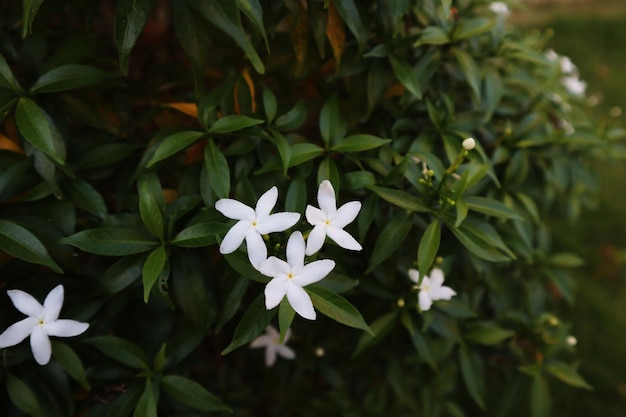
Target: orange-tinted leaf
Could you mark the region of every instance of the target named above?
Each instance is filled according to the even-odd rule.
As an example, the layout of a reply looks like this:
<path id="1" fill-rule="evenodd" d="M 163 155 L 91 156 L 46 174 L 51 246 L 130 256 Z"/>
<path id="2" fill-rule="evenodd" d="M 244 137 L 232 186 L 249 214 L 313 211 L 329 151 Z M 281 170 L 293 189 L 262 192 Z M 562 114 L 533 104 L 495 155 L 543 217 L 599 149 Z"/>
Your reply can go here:
<path id="1" fill-rule="evenodd" d="M 308 47 L 308 31 L 309 33 L 307 14 L 305 9 L 302 3 L 298 3 L 298 14 L 296 19 L 292 19 L 293 23 L 291 33 L 291 38 L 296 58 L 296 76 L 301 76 L 304 69 L 304 64 L 306 59 Z"/>
<path id="2" fill-rule="evenodd" d="M 346 47 L 345 36 L 345 25 L 333 3 L 330 3 L 327 10 L 328 16 L 327 20 L 326 35 L 331 45 L 336 63 L 336 72 L 340 66 L 341 58 Z"/>
<path id="3" fill-rule="evenodd" d="M 197 142 L 188 148 L 185 155 L 186 155 L 185 160 L 185 165 L 190 165 L 199 160 L 202 160 L 204 157 L 204 148 L 206 144 L 207 140 L 202 140 Z"/>
<path id="4" fill-rule="evenodd" d="M 165 106 L 168 107 L 172 108 L 192 117 L 196 118 L 197 116 L 197 105 L 194 103 L 177 102 L 175 103 L 166 103 Z"/>
<path id="5" fill-rule="evenodd" d="M 251 102 L 251 109 L 252 113 L 256 113 L 257 109 L 254 83 L 247 68 L 243 68 L 242 75 L 248 87 L 250 92 Z"/>
<path id="6" fill-rule="evenodd" d="M 15 142 L 2 134 L 0 134 L 0 150 L 6 150 L 24 154 L 24 150 Z"/>
<path id="7" fill-rule="evenodd" d="M 389 98 L 393 97 L 402 96 L 402 95 L 406 89 L 403 84 L 399 83 L 395 83 L 386 88 L 384 95 L 385 98 Z"/>

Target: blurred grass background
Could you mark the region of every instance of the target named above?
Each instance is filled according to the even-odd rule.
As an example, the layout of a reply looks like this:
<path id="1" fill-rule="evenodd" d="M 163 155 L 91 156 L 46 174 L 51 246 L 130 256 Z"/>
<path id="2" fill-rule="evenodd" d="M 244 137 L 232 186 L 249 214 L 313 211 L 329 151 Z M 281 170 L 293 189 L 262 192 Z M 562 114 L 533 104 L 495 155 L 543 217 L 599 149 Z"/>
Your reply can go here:
<path id="1" fill-rule="evenodd" d="M 581 373 L 594 387 L 593 391 L 576 390 L 555 381 L 553 393 L 553 416 L 626 417 L 626 169 L 626 160 L 599 160 L 595 164 L 600 176 L 601 185 L 598 208 L 587 212 L 574 224 L 560 224 L 559 240 L 556 244 L 579 254 L 590 262 L 576 272 L 578 288 L 576 302 L 570 314 L 573 323 L 572 334 L 577 337 Z M 523 4 L 527 9 L 515 14 L 512 22 L 517 25 L 555 31 L 548 45 L 561 55 L 569 56 L 579 69 L 581 79 L 588 83 L 587 95 L 596 103 L 594 114 L 608 125 L 626 125 L 626 0 L 528 0 Z"/>

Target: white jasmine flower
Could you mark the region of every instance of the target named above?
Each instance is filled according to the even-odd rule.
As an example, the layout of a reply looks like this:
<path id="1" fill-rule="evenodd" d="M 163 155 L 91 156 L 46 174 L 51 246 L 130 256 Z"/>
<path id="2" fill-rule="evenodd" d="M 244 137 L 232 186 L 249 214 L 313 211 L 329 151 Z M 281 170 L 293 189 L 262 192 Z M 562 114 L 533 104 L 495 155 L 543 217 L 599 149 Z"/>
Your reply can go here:
<path id="1" fill-rule="evenodd" d="M 285 296 L 294 310 L 301 316 L 310 320 L 315 320 L 316 316 L 310 297 L 303 288 L 308 285 L 319 281 L 328 275 L 335 265 L 333 260 L 318 260 L 304 265 L 305 251 L 305 243 L 301 233 L 297 230 L 289 238 L 286 249 L 287 262 L 272 256 L 261 264 L 260 273 L 273 278 L 265 288 L 266 308 L 269 310 L 277 306 Z"/>
<path id="2" fill-rule="evenodd" d="M 286 212 L 270 214 L 278 199 L 278 189 L 274 186 L 262 195 L 257 202 L 254 209 L 236 200 L 230 199 L 220 199 L 215 204 L 215 208 L 228 218 L 239 220 L 226 234 L 220 246 L 220 253 L 227 254 L 234 252 L 245 239 L 249 258 L 252 265 L 258 270 L 261 264 L 267 257 L 267 250 L 262 235 L 286 230 L 296 224 L 300 217 L 299 213 Z"/>
<path id="3" fill-rule="evenodd" d="M 17 345 L 30 335 L 30 344 L 34 357 L 38 364 L 45 365 L 51 360 L 51 344 L 48 336 L 69 337 L 80 335 L 87 330 L 90 324 L 67 319 L 58 319 L 64 299 L 64 289 L 62 285 L 58 285 L 47 295 L 42 306 L 39 302 L 28 293 L 18 290 L 9 290 L 7 293 L 16 309 L 29 317 L 23 319 L 7 328 L 0 336 L 0 348 L 4 348 Z"/>
<path id="4" fill-rule="evenodd" d="M 573 63 L 569 57 L 563 56 L 559 59 L 560 68 L 561 66 L 561 71 L 565 74 L 571 74 L 575 72 L 577 68 L 576 67 Z"/>
<path id="5" fill-rule="evenodd" d="M 424 276 L 421 284 L 419 287 L 419 291 L 418 298 L 420 310 L 425 311 L 429 310 L 433 301 L 442 300 L 450 300 L 452 296 L 456 295 L 456 292 L 450 288 L 442 285 L 444 281 L 444 275 L 442 270 L 438 268 L 434 268 L 431 272 L 430 276 Z M 409 269 L 409 278 L 417 284 L 419 281 L 420 276 L 418 271 L 414 269 Z"/>
<path id="6" fill-rule="evenodd" d="M 544 54 L 547 59 L 552 62 L 556 62 L 557 61 L 559 57 L 557 53 L 552 49 L 548 49 Z"/>
<path id="7" fill-rule="evenodd" d="M 587 86 L 586 82 L 582 81 L 576 76 L 570 76 L 568 77 L 564 77 L 561 81 L 567 90 L 573 95 L 580 96 L 584 95 Z"/>
<path id="8" fill-rule="evenodd" d="M 493 2 L 489 5 L 489 9 L 496 14 L 504 18 L 508 17 L 511 13 L 509 8 L 507 4 L 503 2 Z"/>
<path id="9" fill-rule="evenodd" d="M 468 151 L 473 150 L 475 147 L 475 139 L 470 137 L 471 138 L 466 138 L 462 143 L 463 148 Z"/>
<path id="10" fill-rule="evenodd" d="M 328 180 L 324 180 L 320 185 L 318 189 L 317 199 L 320 209 L 308 205 L 305 213 L 307 221 L 314 227 L 307 239 L 306 254 L 310 256 L 320 250 L 327 236 L 341 247 L 346 249 L 355 250 L 362 250 L 361 246 L 350 234 L 342 229 L 354 220 L 358 214 L 361 208 L 361 203 L 357 201 L 348 202 L 337 209 L 334 189 L 332 185 Z"/>
<path id="11" fill-rule="evenodd" d="M 287 341 L 291 338 L 291 330 L 287 329 L 283 343 L 280 343 L 280 334 L 273 326 L 269 325 L 266 328 L 266 333 L 257 337 L 251 342 L 250 347 L 255 348 L 265 347 L 265 360 L 266 366 L 271 367 L 275 363 L 277 355 L 290 360 L 295 358 L 295 352 L 290 347 L 286 346 Z"/>

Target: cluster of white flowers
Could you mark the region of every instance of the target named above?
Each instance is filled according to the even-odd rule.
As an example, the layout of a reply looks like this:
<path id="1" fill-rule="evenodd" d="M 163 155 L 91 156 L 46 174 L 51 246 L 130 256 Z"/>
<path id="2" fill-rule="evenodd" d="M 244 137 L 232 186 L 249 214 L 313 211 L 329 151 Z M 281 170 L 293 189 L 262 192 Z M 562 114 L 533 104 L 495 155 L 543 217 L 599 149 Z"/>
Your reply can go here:
<path id="1" fill-rule="evenodd" d="M 577 96 L 583 96 L 585 93 L 587 85 L 584 81 L 580 80 L 578 70 L 574 63 L 573 63 L 569 57 L 558 55 L 554 50 L 550 49 L 545 52 L 546 59 L 552 62 L 558 63 L 562 76 L 560 82 L 567 89 L 570 94 Z"/>
<path id="2" fill-rule="evenodd" d="M 434 268 L 429 275 L 423 277 L 421 284 L 419 284 L 420 276 L 419 271 L 412 269 L 409 270 L 409 276 L 410 280 L 419 285 L 418 300 L 419 307 L 421 311 L 426 311 L 430 309 L 434 301 L 441 300 L 449 300 L 457 293 L 449 287 L 443 285 L 444 279 L 444 275 L 442 270 L 438 268 Z"/>
<path id="3" fill-rule="evenodd" d="M 270 214 L 278 199 L 278 190 L 274 186 L 260 197 L 254 209 L 236 200 L 230 199 L 221 199 L 215 203 L 215 208 L 225 216 L 238 221 L 226 234 L 220 246 L 220 253 L 225 254 L 231 253 L 238 249 L 245 239 L 249 259 L 253 267 L 272 279 L 264 290 L 266 309 L 274 309 L 286 296 L 289 303 L 300 316 L 310 320 L 315 320 L 316 314 L 310 297 L 303 288 L 325 278 L 335 266 L 335 261 L 326 259 L 305 263 L 305 255 L 310 256 L 320 251 L 327 236 L 342 248 L 353 250 L 362 250 L 361 245 L 348 233 L 342 229 L 356 218 L 361 208 L 361 203 L 356 201 L 349 202 L 337 208 L 334 188 L 330 182 L 326 180 L 320 184 L 317 195 L 319 208 L 308 205 L 305 213 L 308 223 L 313 227 L 306 242 L 301 232 L 296 231 L 291 234 L 286 245 L 286 262 L 274 256 L 268 257 L 263 235 L 284 231 L 294 226 L 302 216 L 298 213 L 288 212 Z"/>
<path id="4" fill-rule="evenodd" d="M 494 2 L 490 3 L 489 8 L 492 12 L 502 17 L 503 18 L 507 18 L 511 13 L 509 6 L 506 3 L 502 2 Z"/>
<path id="5" fill-rule="evenodd" d="M 16 309 L 28 316 L 8 327 L 0 336 L 0 349 L 17 345 L 30 336 L 31 349 L 36 362 L 41 365 L 46 365 L 50 360 L 52 351 L 49 336 L 64 337 L 78 336 L 88 330 L 89 324 L 73 320 L 58 318 L 64 301 L 64 289 L 62 285 L 58 285 L 48 293 L 42 306 L 33 296 L 20 290 L 9 290 L 7 293 Z"/>

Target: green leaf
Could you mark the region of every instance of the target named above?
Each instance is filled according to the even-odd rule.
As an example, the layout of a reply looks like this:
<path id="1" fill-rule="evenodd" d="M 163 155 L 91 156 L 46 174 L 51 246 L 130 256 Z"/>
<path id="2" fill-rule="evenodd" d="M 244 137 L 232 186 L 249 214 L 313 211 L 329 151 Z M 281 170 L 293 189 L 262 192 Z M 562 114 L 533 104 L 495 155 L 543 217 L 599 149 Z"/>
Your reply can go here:
<path id="1" fill-rule="evenodd" d="M 261 74 L 265 72 L 264 64 L 249 39 L 243 28 L 241 21 L 237 2 L 230 0 L 214 0 L 209 2 L 194 2 L 192 3 L 206 19 L 225 33 L 231 38 L 243 49 L 251 63 L 257 72 Z"/>
<path id="2" fill-rule="evenodd" d="M 373 332 L 364 320 L 359 311 L 343 297 L 337 294 L 315 285 L 305 287 L 305 289 L 310 296 L 314 306 L 323 314 L 336 321 L 347 326 L 363 330 L 373 335 Z"/>
<path id="3" fill-rule="evenodd" d="M 304 180 L 301 175 L 297 175 L 292 178 L 288 188 L 287 193 L 285 200 L 285 211 L 303 213 L 307 204 L 307 189 L 306 184 Z"/>
<path id="4" fill-rule="evenodd" d="M 258 0 L 237 0 L 238 7 L 254 24 L 256 28 L 261 34 L 265 42 L 266 48 L 269 53 L 270 50 L 269 43 L 267 35 L 265 30 L 265 26 L 263 20 L 263 9 L 261 5 Z"/>
<path id="5" fill-rule="evenodd" d="M 171 375 L 166 375 L 161 380 L 161 387 L 164 392 L 176 400 L 192 408 L 203 411 L 216 411 L 233 412 L 230 408 L 225 405 L 215 396 L 199 384 L 191 380 L 181 376 Z"/>
<path id="6" fill-rule="evenodd" d="M 44 0 L 23 0 L 23 8 L 22 37 L 25 38 L 28 34 L 32 33 L 32 24 L 37 13 Z"/>
<path id="7" fill-rule="evenodd" d="M 111 74 L 98 68 L 87 65 L 70 64 L 57 67 L 43 74 L 39 78 L 31 88 L 30 92 L 34 94 L 43 93 L 48 93 L 76 89 L 100 82 L 110 76 Z"/>
<path id="8" fill-rule="evenodd" d="M 60 240 L 60 244 L 69 244 L 90 253 L 107 256 L 122 256 L 144 252 L 152 249 L 159 245 L 159 242 L 153 240 L 146 234 L 132 230 L 119 228 L 96 228 L 79 232 Z"/>
<path id="9" fill-rule="evenodd" d="M 227 115 L 216 121 L 209 129 L 209 133 L 218 134 L 222 134 L 237 131 L 253 126 L 264 123 L 264 121 L 259 119 L 254 119 L 247 116 L 241 115 Z"/>
<path id="10" fill-rule="evenodd" d="M 489 31 L 495 25 L 495 20 L 493 19 L 482 17 L 478 17 L 474 18 L 462 18 L 458 20 L 452 36 L 454 40 L 460 40 L 469 38 Z"/>
<path id="11" fill-rule="evenodd" d="M 355 350 L 352 355 L 353 359 L 366 349 L 382 341 L 385 335 L 391 331 L 395 325 L 398 315 L 398 311 L 392 311 L 380 317 L 372 323 L 370 327 L 372 331 L 372 334 L 368 333 L 363 333 L 358 342 Z"/>
<path id="12" fill-rule="evenodd" d="M 273 127 L 278 130 L 283 131 L 288 131 L 296 129 L 300 127 L 305 123 L 307 115 L 306 109 L 305 105 L 304 100 L 299 100 L 294 106 L 293 108 L 283 115 L 279 116 L 276 120 Z"/>
<path id="13" fill-rule="evenodd" d="M 372 135 L 364 134 L 357 134 L 340 139 L 332 148 L 333 151 L 342 152 L 359 152 L 377 148 L 392 141 L 389 139 L 383 139 Z"/>
<path id="14" fill-rule="evenodd" d="M 522 220 L 523 217 L 501 202 L 490 198 L 478 196 L 463 196 L 461 199 L 471 210 L 497 217 L 505 219 L 513 219 Z"/>
<path id="15" fill-rule="evenodd" d="M 116 0 L 115 15 L 114 38 L 119 55 L 120 66 L 121 70 L 124 75 L 128 75 L 130 53 L 136 42 L 143 28 L 151 15 L 154 0 Z"/>
<path id="16" fill-rule="evenodd" d="M 122 258 L 117 261 L 106 270 L 100 284 L 105 292 L 108 294 L 114 294 L 120 292 L 132 284 L 141 276 L 143 265 L 145 262 L 145 256 L 139 255 L 137 256 L 127 256 Z"/>
<path id="17" fill-rule="evenodd" d="M 427 26 L 420 34 L 418 41 L 417 40 L 416 45 L 439 45 L 446 44 L 450 42 L 450 38 L 445 30 L 438 26 Z"/>
<path id="18" fill-rule="evenodd" d="M 295 311 L 285 296 L 281 301 L 279 305 L 278 317 L 279 325 L 280 332 L 279 343 L 284 343 L 285 337 L 288 330 L 292 323 L 295 316 Z"/>
<path id="19" fill-rule="evenodd" d="M 357 8 L 354 0 L 334 0 L 333 4 L 336 8 L 339 14 L 355 37 L 360 51 L 363 51 L 367 40 L 367 33 L 363 25 Z"/>
<path id="20" fill-rule="evenodd" d="M 30 143 L 60 165 L 65 165 L 65 149 L 63 141 L 55 139 L 50 123 L 46 114 L 35 102 L 28 98 L 23 97 L 18 100 L 15 116 L 17 127 L 24 138 Z"/>
<path id="21" fill-rule="evenodd" d="M 224 255 L 224 257 L 230 266 L 241 275 L 245 278 L 254 281 L 258 282 L 265 283 L 269 282 L 270 278 L 263 275 L 258 271 L 252 267 L 247 257 L 247 255 L 241 252 L 233 252 L 233 253 Z"/>
<path id="22" fill-rule="evenodd" d="M 480 258 L 493 262 L 505 262 L 510 260 L 510 258 L 504 255 L 493 246 L 489 244 L 479 237 L 474 234 L 469 230 L 465 228 L 465 222 L 459 228 L 449 225 L 448 227 L 460 242 L 471 252 Z"/>
<path id="23" fill-rule="evenodd" d="M 425 230 L 420 241 L 417 254 L 418 266 L 419 271 L 423 274 L 427 274 L 430 269 L 439 249 L 441 237 L 441 227 L 439 219 L 434 219 Z"/>
<path id="24" fill-rule="evenodd" d="M 263 87 L 262 94 L 264 110 L 266 115 L 268 125 L 273 121 L 276 116 L 277 108 L 277 104 L 276 97 L 272 91 L 268 87 L 264 85 Z"/>
<path id="25" fill-rule="evenodd" d="M 326 148 L 328 149 L 330 145 L 339 139 L 342 134 L 340 126 L 342 122 L 339 105 L 338 96 L 337 94 L 333 94 L 330 99 L 327 100 L 322 107 L 319 118 L 319 124 L 320 132 Z"/>
<path id="26" fill-rule="evenodd" d="M 81 155 L 73 164 L 73 169 L 89 169 L 112 165 L 131 155 L 135 150 L 139 149 L 137 145 L 122 143 L 114 143 L 95 147 Z"/>
<path id="27" fill-rule="evenodd" d="M 163 242 L 164 236 L 164 231 L 163 216 L 159 202 L 163 197 L 160 184 L 158 178 L 155 173 L 142 175 L 139 179 L 138 183 L 139 201 L 139 209 L 142 220 L 147 229 L 156 237 Z"/>
<path id="28" fill-rule="evenodd" d="M 273 131 L 271 136 L 267 137 L 275 144 L 281 158 L 283 166 L 283 173 L 286 177 L 287 173 L 287 170 L 290 164 L 291 158 L 291 149 L 289 143 L 285 137 L 279 132 Z"/>
<path id="29" fill-rule="evenodd" d="M 585 262 L 584 259 L 577 255 L 572 253 L 563 252 L 552 255 L 545 260 L 550 265 L 567 268 L 584 266 Z"/>
<path id="30" fill-rule="evenodd" d="M 345 181 L 345 187 L 349 190 L 358 190 L 366 188 L 375 185 L 376 180 L 375 176 L 372 172 L 366 171 L 354 171 L 345 173 L 344 177 Z"/>
<path id="31" fill-rule="evenodd" d="M 472 343 L 484 345 L 495 345 L 515 335 L 515 332 L 501 327 L 493 321 L 479 321 L 470 324 L 466 327 L 465 334 L 465 338 Z"/>
<path id="32" fill-rule="evenodd" d="M 45 417 L 39 405 L 39 401 L 29 386 L 19 378 L 9 373 L 6 376 L 6 387 L 10 400 L 18 409 L 27 414 L 34 417 Z"/>
<path id="33" fill-rule="evenodd" d="M 333 184 L 335 189 L 339 191 L 340 185 L 340 177 L 339 170 L 335 162 L 331 158 L 327 157 L 322 160 L 319 166 L 317 176 L 317 183 L 319 184 L 325 180 L 329 180 Z"/>
<path id="34" fill-rule="evenodd" d="M 198 140 L 204 135 L 202 132 L 192 131 L 183 131 L 165 137 L 157 146 L 152 156 L 145 167 L 149 168 L 156 163 L 173 155 L 186 148 Z"/>
<path id="35" fill-rule="evenodd" d="M 473 400 L 479 405 L 481 409 L 485 410 L 484 397 L 484 377 L 482 368 L 477 360 L 479 360 L 464 348 L 459 348 L 459 361 L 463 380 L 468 391 Z"/>
<path id="36" fill-rule="evenodd" d="M 10 255 L 28 262 L 47 266 L 58 273 L 64 273 L 61 269 L 51 257 L 44 246 L 39 239 L 28 230 L 17 224 L 7 220 L 0 220 L 0 249 Z"/>
<path id="37" fill-rule="evenodd" d="M 142 276 L 144 295 L 144 302 L 147 304 L 151 290 L 166 264 L 168 258 L 164 246 L 161 246 L 150 253 L 145 262 L 142 269 Z"/>
<path id="38" fill-rule="evenodd" d="M 261 292 L 250 305 L 248 309 L 237 326 L 234 334 L 233 339 L 227 348 L 223 350 L 221 354 L 225 355 L 237 348 L 249 342 L 261 333 L 271 321 L 277 311 L 274 309 L 268 311 L 265 307 L 265 296 Z"/>
<path id="39" fill-rule="evenodd" d="M 465 78 L 473 92 L 478 103 L 480 104 L 481 100 L 480 88 L 481 84 L 481 75 L 479 66 L 471 55 L 463 49 L 455 48 L 452 51 L 459 63 L 463 72 Z"/>
<path id="40" fill-rule="evenodd" d="M 224 155 L 220 151 L 213 141 L 214 140 L 210 140 L 205 147 L 204 156 L 204 166 L 208 174 L 208 180 L 212 190 L 214 191 L 218 198 L 228 198 L 230 191 L 230 173 L 228 163 Z"/>
<path id="41" fill-rule="evenodd" d="M 171 259 L 173 267 L 171 280 L 171 292 L 176 305 L 192 323 L 198 327 L 205 329 L 209 328 L 216 316 L 215 307 L 216 302 L 212 295 L 208 290 L 205 282 L 207 271 L 203 266 L 204 260 L 198 252 L 181 252 Z"/>
<path id="42" fill-rule="evenodd" d="M 140 398 L 133 414 L 133 417 L 157 416 L 157 402 L 154 391 L 151 379 L 146 377 L 145 387 L 143 393 Z"/>
<path id="43" fill-rule="evenodd" d="M 106 205 L 100 193 L 88 182 L 78 178 L 76 179 L 72 179 L 68 181 L 68 189 L 72 199 L 77 206 L 94 215 L 102 219 L 106 218 L 108 214 Z"/>
<path id="44" fill-rule="evenodd" d="M 175 236 L 171 241 L 172 245 L 180 247 L 202 247 L 212 245 L 217 243 L 217 236 L 225 234 L 228 231 L 229 227 L 223 223 L 213 222 L 203 222 L 195 224 L 184 229 Z"/>
<path id="45" fill-rule="evenodd" d="M 488 66 L 483 68 L 485 74 L 483 84 L 484 99 L 483 100 L 485 110 L 484 121 L 488 122 L 499 105 L 504 93 L 504 84 L 499 72 L 497 69 Z"/>
<path id="46" fill-rule="evenodd" d="M 23 92 L 22 88 L 17 80 L 14 76 L 7 62 L 2 54 L 0 54 L 0 87 L 5 87 L 12 90 L 18 94 L 22 94 Z"/>
<path id="47" fill-rule="evenodd" d="M 148 361 L 143 351 L 134 343 L 128 340 L 113 336 L 95 336 L 84 341 L 92 345 L 104 355 L 114 360 L 132 368 L 144 370 L 149 370 Z"/>
<path id="48" fill-rule="evenodd" d="M 51 342 L 52 344 L 52 354 L 55 361 L 76 381 L 85 389 L 90 390 L 90 385 L 86 377 L 85 370 L 79 356 L 66 344 L 55 340 Z"/>
<path id="49" fill-rule="evenodd" d="M 416 72 L 406 60 L 396 57 L 390 55 L 389 58 L 390 63 L 397 78 L 406 88 L 410 93 L 418 99 L 422 99 L 422 93 L 418 77 Z"/>
<path id="50" fill-rule="evenodd" d="M 423 360 L 430 365 L 433 369 L 437 370 L 437 365 L 426 340 L 407 311 L 403 311 L 401 317 L 401 322 L 408 332 L 412 342 L 418 353 Z"/>
<path id="51" fill-rule="evenodd" d="M 314 144 L 310 143 L 299 143 L 291 146 L 291 156 L 290 167 L 296 166 L 315 158 L 320 155 L 324 154 L 324 149 Z"/>
<path id="52" fill-rule="evenodd" d="M 428 212 L 430 210 L 422 200 L 406 192 L 399 190 L 375 186 L 369 186 L 368 188 L 373 191 L 384 200 L 410 212 Z"/>
<path id="53" fill-rule="evenodd" d="M 545 377 L 539 373 L 533 377 L 533 380 L 531 385 L 530 400 L 531 417 L 549 417 L 551 413 L 551 403 L 549 387 Z"/>
<path id="54" fill-rule="evenodd" d="M 564 383 L 574 387 L 590 390 L 593 390 L 593 387 L 581 377 L 577 370 L 565 363 L 557 360 L 551 360 L 544 365 L 547 372 Z"/>
<path id="55" fill-rule="evenodd" d="M 377 266 L 386 259 L 400 247 L 412 228 L 413 222 L 411 213 L 400 213 L 393 217 L 385 226 L 378 238 L 375 245 L 366 274 L 370 272 Z"/>

